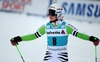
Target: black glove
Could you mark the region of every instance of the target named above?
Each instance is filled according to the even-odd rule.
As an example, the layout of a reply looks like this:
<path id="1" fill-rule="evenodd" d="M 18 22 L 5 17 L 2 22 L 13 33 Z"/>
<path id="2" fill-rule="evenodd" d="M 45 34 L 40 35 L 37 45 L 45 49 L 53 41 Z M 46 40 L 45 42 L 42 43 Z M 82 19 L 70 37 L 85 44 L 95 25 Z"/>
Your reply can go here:
<path id="1" fill-rule="evenodd" d="M 15 37 L 10 40 L 12 45 L 14 46 L 19 44 L 17 43 L 22 41 L 22 40 L 20 36 L 16 36 L 18 37 Z"/>
<path id="2" fill-rule="evenodd" d="M 92 36 L 88 39 L 91 41 L 92 41 L 95 46 L 98 46 L 99 44 L 99 39 L 96 37 Z"/>

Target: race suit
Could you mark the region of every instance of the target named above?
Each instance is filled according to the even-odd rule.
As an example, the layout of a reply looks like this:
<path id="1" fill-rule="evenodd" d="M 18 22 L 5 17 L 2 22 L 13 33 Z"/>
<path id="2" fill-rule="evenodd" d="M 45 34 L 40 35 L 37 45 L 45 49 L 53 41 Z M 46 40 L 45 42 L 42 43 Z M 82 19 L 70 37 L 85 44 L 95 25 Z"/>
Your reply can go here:
<path id="1" fill-rule="evenodd" d="M 27 41 L 36 39 L 44 35 L 45 33 L 47 36 L 47 49 L 43 62 L 68 62 L 68 54 L 67 50 L 68 38 L 69 34 L 70 34 L 77 37 L 85 40 L 89 40 L 90 35 L 89 37 L 88 35 L 78 32 L 78 30 L 76 28 L 66 22 L 60 20 L 56 21 L 56 23 L 51 22 L 53 23 L 48 22 L 46 25 L 44 25 L 38 29 L 36 33 L 31 34 L 23 36 L 21 36 L 22 40 L 23 41 Z"/>

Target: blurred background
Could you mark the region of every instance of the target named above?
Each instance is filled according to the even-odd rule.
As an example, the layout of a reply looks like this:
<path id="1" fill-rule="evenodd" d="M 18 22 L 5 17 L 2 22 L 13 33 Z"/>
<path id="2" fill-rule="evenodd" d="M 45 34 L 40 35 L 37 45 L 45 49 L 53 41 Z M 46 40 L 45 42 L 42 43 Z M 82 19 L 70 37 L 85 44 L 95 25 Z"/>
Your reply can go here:
<path id="1" fill-rule="evenodd" d="M 35 33 L 39 27 L 40 27 L 48 22 L 49 22 L 48 13 L 48 9 L 49 5 L 53 3 L 57 3 L 61 5 L 64 9 L 65 18 L 64 18 L 66 22 L 71 24 L 76 27 L 79 31 L 80 32 L 82 32 L 91 36 L 92 35 L 98 37 L 100 40 L 100 0 L 64 0 L 0 0 L 0 62 L 23 62 L 16 48 L 16 47 L 11 45 L 10 40 L 12 37 L 25 35 L 33 33 Z M 91 43 L 93 42 L 83 40 L 72 36 L 73 35 L 69 35 L 68 49 L 69 55 L 69 62 L 95 62 L 95 52 L 94 45 Z M 42 62 L 43 58 L 44 57 L 47 45 L 47 42 L 46 35 L 45 35 L 40 38 L 35 40 L 18 43 L 20 44 L 18 46 L 25 60 L 25 62 Z M 100 44 L 97 48 L 97 56 L 98 62 L 100 62 Z"/>

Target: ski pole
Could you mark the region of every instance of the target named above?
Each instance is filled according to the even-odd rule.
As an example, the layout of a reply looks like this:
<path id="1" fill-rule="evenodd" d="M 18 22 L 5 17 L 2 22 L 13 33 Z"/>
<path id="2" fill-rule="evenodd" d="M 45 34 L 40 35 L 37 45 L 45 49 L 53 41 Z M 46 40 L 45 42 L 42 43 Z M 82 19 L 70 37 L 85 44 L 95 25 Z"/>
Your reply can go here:
<path id="1" fill-rule="evenodd" d="M 97 62 L 97 46 L 95 46 L 95 62 Z"/>
<path id="2" fill-rule="evenodd" d="M 23 61 L 24 62 L 25 62 L 25 61 L 17 45 L 16 46 L 17 50 L 19 54 Z"/>

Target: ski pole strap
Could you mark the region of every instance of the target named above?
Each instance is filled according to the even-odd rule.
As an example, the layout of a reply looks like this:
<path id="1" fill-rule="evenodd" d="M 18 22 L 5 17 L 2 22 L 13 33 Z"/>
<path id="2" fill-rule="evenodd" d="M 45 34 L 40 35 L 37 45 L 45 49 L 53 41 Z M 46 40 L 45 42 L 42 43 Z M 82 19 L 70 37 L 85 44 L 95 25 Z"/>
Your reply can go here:
<path id="1" fill-rule="evenodd" d="M 17 50 L 19 54 L 23 61 L 24 62 L 25 62 L 25 61 L 17 45 L 16 46 Z"/>

